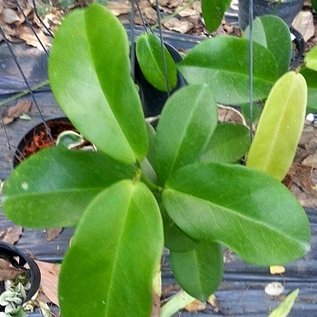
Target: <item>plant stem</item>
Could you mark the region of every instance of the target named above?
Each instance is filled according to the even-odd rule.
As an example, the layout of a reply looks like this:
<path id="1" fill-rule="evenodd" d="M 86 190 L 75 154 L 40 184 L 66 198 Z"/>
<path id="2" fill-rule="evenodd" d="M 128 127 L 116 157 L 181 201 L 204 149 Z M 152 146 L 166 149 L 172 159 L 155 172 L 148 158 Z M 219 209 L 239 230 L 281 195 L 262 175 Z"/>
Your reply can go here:
<path id="1" fill-rule="evenodd" d="M 8 98 L 1 101 L 0 102 L 0 107 L 4 106 L 10 102 L 15 101 L 15 100 L 20 98 L 24 96 L 29 94 L 30 92 L 30 90 L 28 89 L 26 89 L 22 91 L 21 92 L 14 95 L 13 96 Z M 35 91 L 49 84 L 49 81 L 47 80 L 44 81 L 38 84 L 31 87 L 31 91 Z"/>
<path id="2" fill-rule="evenodd" d="M 160 313 L 160 317 L 169 317 L 171 316 L 181 309 L 182 309 L 189 304 L 195 300 L 195 298 L 186 293 L 186 292 L 182 290 L 172 297 L 162 308 Z"/>

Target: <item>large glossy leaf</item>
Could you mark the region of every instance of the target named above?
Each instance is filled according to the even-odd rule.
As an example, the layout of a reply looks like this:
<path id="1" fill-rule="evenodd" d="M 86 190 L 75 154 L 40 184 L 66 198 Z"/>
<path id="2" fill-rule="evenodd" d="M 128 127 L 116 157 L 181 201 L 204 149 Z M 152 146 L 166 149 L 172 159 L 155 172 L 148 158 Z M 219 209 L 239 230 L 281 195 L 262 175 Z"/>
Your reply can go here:
<path id="1" fill-rule="evenodd" d="M 225 11 L 228 7 L 231 1 L 229 0 L 202 0 L 201 3 L 202 9 L 202 13 L 204 20 L 206 26 L 209 32 L 212 32 L 216 30 L 220 24 L 224 16 Z"/>
<path id="2" fill-rule="evenodd" d="M 159 179 L 164 182 L 170 173 L 181 166 L 192 163 L 197 160 L 199 156 L 205 148 L 210 138 L 216 127 L 217 121 L 217 107 L 212 93 L 209 87 L 205 85 L 189 85 L 177 91 L 169 98 L 164 107 L 162 113 L 157 129 L 155 148 L 155 169 Z"/>
<path id="3" fill-rule="evenodd" d="M 59 288 L 61 310 L 64 317 L 85 317 L 89 316 L 100 317 L 120 317 L 125 316 L 146 317 L 150 316 L 152 305 L 152 289 L 153 279 L 160 260 L 163 244 L 163 234 L 162 223 L 158 206 L 152 193 L 141 183 L 134 183 L 130 181 L 122 181 L 105 190 L 96 197 L 88 207 L 79 224 L 72 242 L 71 247 L 64 260 L 60 277 Z"/>
<path id="4" fill-rule="evenodd" d="M 307 110 L 307 112 L 317 112 L 317 72 L 309 69 L 307 67 L 300 71 L 300 72 L 304 77 L 306 81 L 308 88 Z"/>
<path id="5" fill-rule="evenodd" d="M 282 180 L 286 175 L 291 165 L 295 155 L 304 124 L 307 101 L 307 86 L 304 77 L 300 74 L 293 72 L 288 72 L 277 81 L 272 89 L 266 102 L 259 121 L 254 139 L 251 145 L 247 160 L 247 166 L 261 170 L 266 172 L 277 179 Z"/>
<path id="6" fill-rule="evenodd" d="M 198 242 L 194 240 L 181 230 L 170 217 L 163 206 L 160 206 L 164 227 L 164 243 L 167 248 L 172 251 L 182 252 L 187 251 L 193 250 L 197 245 Z"/>
<path id="7" fill-rule="evenodd" d="M 316 46 L 310 50 L 306 55 L 304 59 L 304 62 L 306 67 L 311 69 L 317 71 L 317 46 Z"/>
<path id="8" fill-rule="evenodd" d="M 248 128 L 240 124 L 224 123 L 220 123 L 217 127 L 213 134 L 205 151 L 201 157 L 201 162 L 206 162 L 233 163 L 236 162 L 244 156 L 247 152 L 249 148 L 250 144 L 250 137 Z"/>
<path id="9" fill-rule="evenodd" d="M 204 164 L 200 163 L 184 167 L 174 172 L 166 183 L 166 188 L 163 193 L 163 203 L 168 213 L 175 223 L 189 235 L 199 240 L 215 241 L 224 244 L 236 252 L 245 260 L 252 263 L 263 265 L 282 264 L 303 256 L 309 249 L 309 242 L 310 236 L 309 223 L 305 212 L 296 199 L 281 183 L 263 172 L 254 170 L 238 165 L 225 165 L 217 163 Z"/>
<path id="10" fill-rule="evenodd" d="M 278 65 L 279 75 L 281 75 L 288 71 L 291 59 L 292 49 L 292 43 L 289 28 L 283 20 L 277 16 L 270 15 L 267 15 L 256 18 L 253 22 L 252 36 L 252 40 L 267 48 L 272 52 L 276 59 Z M 244 37 L 248 39 L 249 37 L 249 32 L 250 28 L 248 26 L 244 33 Z"/>
<path id="11" fill-rule="evenodd" d="M 249 90 L 248 86 L 249 80 L 249 64 L 248 55 L 249 48 L 248 40 L 229 36 L 220 36 L 205 41 L 195 47 L 184 59 L 178 66 L 179 69 L 189 84 L 208 84 L 211 88 L 216 98 L 217 102 L 235 105 L 249 101 Z M 266 98 L 273 84 L 278 77 L 278 69 L 276 60 L 272 53 L 266 48 L 254 42 L 254 78 L 253 82 L 254 90 L 254 99 L 257 100 L 262 98 Z"/>
<path id="12" fill-rule="evenodd" d="M 177 281 L 180 285 L 182 289 L 192 296 L 202 301 L 206 301 L 211 294 L 217 289 L 222 279 L 223 269 L 223 257 L 221 248 L 219 244 L 202 241 L 193 250 L 186 252 L 180 252 L 170 251 L 170 257 L 172 269 Z"/>
<path id="13" fill-rule="evenodd" d="M 57 147 L 41 151 L 20 164 L 12 173 L 5 184 L 3 195 L 3 208 L 6 215 L 16 223 L 31 227 L 40 227 L 75 226 L 87 206 L 94 197 L 105 188 L 118 181 L 127 178 L 132 179 L 134 174 L 134 167 L 118 162 L 99 152 L 70 151 L 61 147 Z"/>
<path id="14" fill-rule="evenodd" d="M 51 87 L 60 106 L 78 130 L 101 150 L 113 157 L 124 162 L 133 162 L 136 158 L 140 160 L 145 156 L 147 149 L 147 137 L 140 99 L 134 83 L 130 75 L 129 48 L 126 32 L 120 23 L 104 6 L 93 4 L 86 9 L 73 12 L 66 17 L 55 36 L 49 59 L 49 76 Z"/>
<path id="15" fill-rule="evenodd" d="M 136 44 L 136 52 L 138 60 L 141 70 L 148 82 L 152 84 L 156 89 L 163 91 L 169 91 L 175 87 L 177 83 L 177 71 L 175 63 L 172 57 L 165 46 L 162 47 L 160 39 L 153 34 L 147 33 L 139 36 Z"/>

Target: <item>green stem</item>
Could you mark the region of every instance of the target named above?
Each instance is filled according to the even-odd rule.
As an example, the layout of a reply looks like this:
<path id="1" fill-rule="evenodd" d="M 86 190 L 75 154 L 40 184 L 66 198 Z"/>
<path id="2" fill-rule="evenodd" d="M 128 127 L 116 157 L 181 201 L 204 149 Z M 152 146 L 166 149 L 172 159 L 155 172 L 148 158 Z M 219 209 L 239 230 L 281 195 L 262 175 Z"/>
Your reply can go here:
<path id="1" fill-rule="evenodd" d="M 1 101 L 0 102 L 0 107 L 4 106 L 10 102 L 14 101 L 24 96 L 29 94 L 30 92 L 30 90 L 28 89 L 26 89 L 22 91 L 21 92 L 14 95 L 13 96 L 8 98 Z M 44 81 L 32 87 L 31 88 L 32 91 L 35 91 L 49 84 L 49 81 L 47 80 Z"/>
<path id="2" fill-rule="evenodd" d="M 161 309 L 160 313 L 160 317 L 169 317 L 171 316 L 195 300 L 195 298 L 191 296 L 184 291 L 182 290 L 172 297 Z"/>

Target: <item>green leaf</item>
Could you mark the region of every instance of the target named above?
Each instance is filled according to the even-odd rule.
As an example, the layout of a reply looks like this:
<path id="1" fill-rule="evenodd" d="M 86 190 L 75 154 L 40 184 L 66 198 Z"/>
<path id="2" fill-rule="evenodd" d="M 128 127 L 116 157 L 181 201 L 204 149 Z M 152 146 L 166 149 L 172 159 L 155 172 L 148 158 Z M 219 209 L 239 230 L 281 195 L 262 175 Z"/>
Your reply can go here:
<path id="1" fill-rule="evenodd" d="M 163 109 L 157 129 L 155 148 L 155 169 L 159 179 L 163 183 L 172 171 L 184 165 L 192 163 L 196 161 L 206 146 L 217 125 L 217 107 L 212 93 L 209 87 L 205 85 L 189 85 L 175 92 L 167 101 Z"/>
<path id="2" fill-rule="evenodd" d="M 100 149 L 112 157 L 121 161 L 129 163 L 133 162 L 137 159 L 142 160 L 147 151 L 147 136 L 140 98 L 130 74 L 129 47 L 126 33 L 121 23 L 103 6 L 94 3 L 84 10 L 74 11 L 66 17 L 55 36 L 49 59 L 49 79 L 54 94 L 61 108 L 84 137 L 88 139 Z"/>
<path id="3" fill-rule="evenodd" d="M 153 34 L 149 33 L 142 35 L 138 37 L 136 45 L 136 55 L 142 72 L 149 83 L 159 90 L 164 91 L 169 91 L 175 87 L 177 83 L 177 69 L 174 60 L 165 46 L 163 46 L 163 53 L 160 39 Z M 163 59 L 163 55 L 165 59 L 165 63 Z"/>
<path id="4" fill-rule="evenodd" d="M 316 46 L 310 50 L 306 55 L 304 59 L 305 66 L 310 69 L 317 71 L 317 46 Z"/>
<path id="5" fill-rule="evenodd" d="M 201 3 L 202 9 L 202 13 L 204 20 L 206 26 L 209 32 L 212 32 L 216 30 L 220 24 L 224 16 L 225 10 L 228 8 L 231 1 L 229 0 L 202 0 Z"/>
<path id="6" fill-rule="evenodd" d="M 275 84 L 270 93 L 263 110 L 257 128 L 256 133 L 249 152 L 247 160 L 247 166 L 261 170 L 266 172 L 277 179 L 282 180 L 286 175 L 291 165 L 295 155 L 302 131 L 304 123 L 307 101 L 307 87 L 304 77 L 300 74 L 293 72 L 288 72 L 279 79 Z"/>
<path id="7" fill-rule="evenodd" d="M 20 164 L 11 174 L 5 183 L 3 195 L 3 208 L 6 215 L 16 223 L 30 227 L 40 227 L 45 228 L 50 227 L 75 226 L 89 203 L 95 196 L 105 188 L 118 181 L 127 178 L 132 179 L 136 169 L 132 166 L 121 163 L 110 158 L 101 152 L 70 151 L 61 147 L 44 149 Z"/>
<path id="8" fill-rule="evenodd" d="M 279 306 L 270 313 L 269 317 L 287 317 L 291 310 L 294 304 L 299 292 L 299 289 L 296 289 L 290 293 L 283 301 Z"/>
<path id="9" fill-rule="evenodd" d="M 305 212 L 296 199 L 281 183 L 263 172 L 254 170 L 238 165 L 228 165 L 216 163 L 201 163 L 184 167 L 174 172 L 166 183 L 166 188 L 162 194 L 163 203 L 169 215 L 173 220 L 185 233 L 198 240 L 214 241 L 224 244 L 240 255 L 246 261 L 261 265 L 267 265 L 282 264 L 301 257 L 309 251 L 309 242 L 310 236 L 309 223 Z"/>
<path id="10" fill-rule="evenodd" d="M 304 77 L 306 81 L 308 88 L 307 108 L 307 112 L 317 112 L 317 72 L 307 68 L 303 68 L 300 72 Z"/>
<path id="11" fill-rule="evenodd" d="M 312 6 L 315 11 L 316 13 L 317 11 L 317 0 L 311 0 Z"/>
<path id="12" fill-rule="evenodd" d="M 170 251 L 170 257 L 172 269 L 177 281 L 186 292 L 192 296 L 202 301 L 206 301 L 211 294 L 217 289 L 222 279 L 223 269 L 223 257 L 221 248 L 218 244 L 202 241 L 193 250 L 185 252 L 180 252 Z"/>
<path id="13" fill-rule="evenodd" d="M 249 62 L 248 58 L 249 44 L 248 40 L 229 36 L 221 36 L 206 40 L 194 48 L 190 52 L 178 66 L 179 69 L 189 84 L 208 84 L 211 88 L 216 98 L 217 102 L 227 104 L 236 105 L 249 101 Z M 253 82 L 254 90 L 254 100 L 266 98 L 273 84 L 278 77 L 278 69 L 276 60 L 272 53 L 266 48 L 254 42 L 254 78 Z"/>
<path id="14" fill-rule="evenodd" d="M 152 305 L 152 291 L 153 279 L 159 263 L 163 247 L 163 235 L 162 222 L 159 209 L 154 197 L 144 184 L 125 180 L 115 184 L 98 195 L 89 205 L 78 226 L 69 251 L 64 259 L 59 284 L 59 289 L 61 310 L 64 317 L 85 317 L 89 316 L 100 317 L 120 317 L 125 316 L 146 317 L 150 316 Z"/>
<path id="15" fill-rule="evenodd" d="M 251 118 L 253 123 L 254 124 L 256 124 L 258 121 L 260 117 L 262 110 L 262 103 L 258 104 L 259 103 L 253 104 L 252 115 L 252 119 L 251 117 L 250 108 L 250 104 L 248 103 L 244 103 L 246 104 L 240 104 L 240 107 L 242 115 L 246 120 L 249 126 L 250 125 Z"/>
<path id="16" fill-rule="evenodd" d="M 252 35 L 253 41 L 258 43 L 263 46 L 269 49 L 277 60 L 279 75 L 281 75 L 288 71 L 291 59 L 292 51 L 292 43 L 289 28 L 287 24 L 283 20 L 277 16 L 269 15 L 258 17 L 254 20 L 253 24 Z M 249 38 L 249 25 L 244 33 L 243 37 L 247 39 Z"/>
<path id="17" fill-rule="evenodd" d="M 201 157 L 201 161 L 204 162 L 232 163 L 236 162 L 244 156 L 247 152 L 249 148 L 250 144 L 250 140 L 249 129 L 243 125 L 239 124 L 225 123 L 220 123 L 217 127 L 213 134 L 205 151 Z"/>
<path id="18" fill-rule="evenodd" d="M 170 217 L 163 206 L 160 206 L 164 227 L 164 243 L 166 247 L 170 250 L 180 252 L 188 251 L 192 250 L 196 247 L 197 243 L 197 241 L 195 241 L 180 229 Z"/>

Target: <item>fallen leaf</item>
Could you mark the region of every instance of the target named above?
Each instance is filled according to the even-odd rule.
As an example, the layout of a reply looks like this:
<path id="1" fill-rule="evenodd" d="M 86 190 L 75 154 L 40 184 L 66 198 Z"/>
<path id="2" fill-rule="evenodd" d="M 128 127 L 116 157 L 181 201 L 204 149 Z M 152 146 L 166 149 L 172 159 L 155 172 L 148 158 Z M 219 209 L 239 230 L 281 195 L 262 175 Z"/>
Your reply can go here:
<path id="1" fill-rule="evenodd" d="M 23 229 L 21 226 L 13 225 L 0 232 L 0 238 L 2 242 L 5 242 L 10 244 L 14 244 L 19 241 L 21 234 L 22 236 Z"/>
<path id="2" fill-rule="evenodd" d="M 215 295 L 213 294 L 208 298 L 207 302 L 213 307 L 214 312 L 216 312 L 216 313 L 220 311 L 220 304 Z"/>
<path id="3" fill-rule="evenodd" d="M 317 168 L 317 151 L 316 153 L 308 155 L 302 162 L 302 165 L 314 168 Z"/>
<path id="4" fill-rule="evenodd" d="M 3 22 L 7 23 L 8 24 L 13 24 L 17 22 L 20 22 L 21 20 L 17 13 L 13 10 L 9 8 L 6 8 L 2 10 L 2 18 Z"/>
<path id="5" fill-rule="evenodd" d="M 28 100 L 19 100 L 15 105 L 5 108 L 5 109 L 2 114 L 3 125 L 4 124 L 6 125 L 12 122 L 17 118 L 18 118 L 23 114 L 28 113 L 31 109 L 32 105 L 32 101 Z"/>
<path id="6" fill-rule="evenodd" d="M 41 43 L 46 47 L 48 46 L 49 42 L 48 37 L 44 34 L 42 30 L 38 28 L 33 28 L 36 32 L 37 37 L 35 35 L 31 29 L 27 26 L 23 25 L 17 28 L 18 32 L 17 34 L 20 39 L 24 41 L 29 45 L 38 48 L 38 49 L 43 50 Z"/>
<path id="7" fill-rule="evenodd" d="M 39 304 L 41 312 L 43 316 L 44 317 L 53 317 L 52 312 L 50 310 L 49 305 L 48 307 L 47 303 L 43 302 L 40 301 Z"/>
<path id="8" fill-rule="evenodd" d="M 240 123 L 244 125 L 246 125 L 245 119 L 244 118 L 240 112 L 232 107 L 220 105 L 218 105 L 218 120 L 221 122 L 227 122 Z"/>
<path id="9" fill-rule="evenodd" d="M 191 29 L 193 28 L 194 24 L 186 20 L 181 20 L 177 18 L 173 18 L 163 24 L 167 29 L 181 33 L 186 33 Z"/>
<path id="10" fill-rule="evenodd" d="M 157 19 L 157 14 L 156 10 L 151 7 L 148 7 L 144 8 L 144 13 L 147 19 L 147 22 L 155 22 Z M 151 21 L 148 21 L 149 20 Z"/>
<path id="11" fill-rule="evenodd" d="M 14 280 L 15 278 L 25 272 L 25 270 L 13 267 L 10 262 L 0 258 L 0 281 Z"/>
<path id="12" fill-rule="evenodd" d="M 300 11 L 299 13 L 294 20 L 292 24 L 295 30 L 296 30 L 301 33 L 303 37 L 305 42 L 306 42 L 313 37 L 314 37 L 315 33 L 314 19 L 313 14 L 309 11 Z"/>
<path id="13" fill-rule="evenodd" d="M 197 16 L 195 15 L 199 16 L 199 12 L 197 12 L 194 8 L 190 7 L 186 8 L 185 8 L 178 13 L 179 16 L 184 17 L 193 16 Z"/>
<path id="14" fill-rule="evenodd" d="M 43 292 L 48 299 L 53 303 L 58 306 L 58 280 L 60 269 L 60 264 L 55 263 L 51 263 L 39 261 L 35 261 L 37 264 L 40 270 L 41 274 L 41 287 Z"/>
<path id="15" fill-rule="evenodd" d="M 283 266 L 270 266 L 270 274 L 274 275 L 277 274 L 281 274 L 285 273 L 285 267 Z"/>
<path id="16" fill-rule="evenodd" d="M 123 14 L 128 14 L 130 10 L 130 6 L 128 1 L 122 2 L 114 1 L 111 1 L 107 2 L 107 7 L 115 16 L 119 16 Z"/>
<path id="17" fill-rule="evenodd" d="M 60 235 L 63 229 L 64 228 L 51 228 L 46 230 L 46 240 L 48 241 L 52 241 Z"/>

